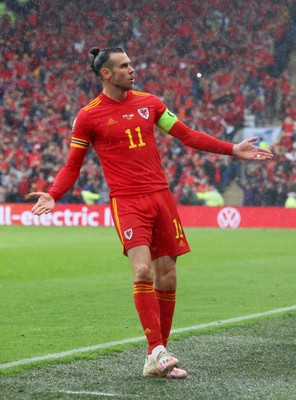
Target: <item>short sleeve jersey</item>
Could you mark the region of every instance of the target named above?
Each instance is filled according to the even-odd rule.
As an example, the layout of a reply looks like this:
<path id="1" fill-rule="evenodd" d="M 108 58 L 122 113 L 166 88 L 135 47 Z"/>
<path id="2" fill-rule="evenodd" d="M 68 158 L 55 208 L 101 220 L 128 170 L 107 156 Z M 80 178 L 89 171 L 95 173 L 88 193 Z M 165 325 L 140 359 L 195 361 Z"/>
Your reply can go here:
<path id="1" fill-rule="evenodd" d="M 134 91 L 129 91 L 125 100 L 117 102 L 109 98 L 102 93 L 95 99 L 79 111 L 73 127 L 71 146 L 83 149 L 87 149 L 91 143 L 100 160 L 106 181 L 110 189 L 110 197 L 135 197 L 144 195 L 167 188 L 168 184 L 163 171 L 154 135 L 154 126 L 160 118 L 166 109 L 165 104 L 157 97 L 151 94 Z"/>

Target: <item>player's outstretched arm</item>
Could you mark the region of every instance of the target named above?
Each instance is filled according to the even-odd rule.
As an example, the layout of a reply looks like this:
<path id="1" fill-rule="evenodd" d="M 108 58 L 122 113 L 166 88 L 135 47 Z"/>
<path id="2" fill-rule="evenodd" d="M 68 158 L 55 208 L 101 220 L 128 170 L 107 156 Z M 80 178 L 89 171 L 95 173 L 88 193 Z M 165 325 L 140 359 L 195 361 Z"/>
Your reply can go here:
<path id="1" fill-rule="evenodd" d="M 253 160 L 259 161 L 263 161 L 268 160 L 273 158 L 273 154 L 269 150 L 260 148 L 256 146 L 255 147 L 252 143 L 257 141 L 257 137 L 251 137 L 253 138 L 246 139 L 239 143 L 238 144 L 234 144 L 233 149 L 233 156 L 244 160 L 255 161 Z"/>
<path id="2" fill-rule="evenodd" d="M 48 193 L 42 192 L 32 192 L 28 194 L 28 197 L 31 198 L 37 197 L 38 199 L 37 203 L 32 207 L 32 211 L 34 215 L 48 214 L 49 213 L 55 208 L 55 200 Z"/>
<path id="3" fill-rule="evenodd" d="M 237 144 L 232 143 L 219 140 L 203 132 L 197 131 L 190 128 L 179 120 L 175 121 L 173 125 L 169 130 L 165 130 L 162 125 L 158 124 L 159 127 L 181 141 L 187 146 L 203 151 L 211 153 L 228 155 L 229 156 L 234 156 L 241 159 L 252 161 L 256 160 L 263 161 L 268 160 L 273 158 L 273 154 L 269 150 L 263 149 L 253 145 L 252 143 L 257 141 L 256 137 L 249 138 Z"/>

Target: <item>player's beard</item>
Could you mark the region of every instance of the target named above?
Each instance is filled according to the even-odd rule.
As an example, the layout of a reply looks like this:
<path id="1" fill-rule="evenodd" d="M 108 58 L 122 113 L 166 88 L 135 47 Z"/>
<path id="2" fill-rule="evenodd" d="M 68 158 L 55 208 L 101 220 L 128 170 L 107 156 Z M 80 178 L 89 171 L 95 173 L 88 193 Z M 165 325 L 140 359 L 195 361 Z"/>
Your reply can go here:
<path id="1" fill-rule="evenodd" d="M 116 84 L 114 85 L 118 88 L 124 91 L 126 90 L 130 90 L 133 89 L 134 85 L 134 83 L 130 81 L 131 82 L 129 82 L 125 84 L 121 83 L 116 85 Z"/>
<path id="2" fill-rule="evenodd" d="M 114 86 L 118 88 L 119 89 L 124 90 L 122 91 L 133 89 L 134 85 L 134 80 L 132 80 L 129 78 L 125 80 L 121 79 L 115 80 L 112 82 Z"/>

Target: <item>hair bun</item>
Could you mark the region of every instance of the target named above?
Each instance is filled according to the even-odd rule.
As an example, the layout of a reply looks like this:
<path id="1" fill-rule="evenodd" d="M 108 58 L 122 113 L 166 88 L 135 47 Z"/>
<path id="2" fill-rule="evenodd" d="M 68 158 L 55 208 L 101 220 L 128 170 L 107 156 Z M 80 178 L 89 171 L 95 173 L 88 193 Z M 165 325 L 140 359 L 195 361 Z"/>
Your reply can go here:
<path id="1" fill-rule="evenodd" d="M 90 49 L 89 53 L 93 55 L 94 55 L 95 58 L 98 54 L 99 54 L 100 50 L 99 48 L 95 47 L 94 47 Z"/>

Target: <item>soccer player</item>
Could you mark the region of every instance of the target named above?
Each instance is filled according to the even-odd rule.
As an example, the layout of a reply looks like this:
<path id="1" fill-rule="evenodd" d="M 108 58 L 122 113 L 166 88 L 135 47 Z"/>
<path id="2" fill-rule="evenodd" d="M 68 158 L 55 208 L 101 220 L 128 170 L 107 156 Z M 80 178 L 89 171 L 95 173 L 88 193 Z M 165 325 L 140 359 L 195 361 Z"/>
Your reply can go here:
<path id="1" fill-rule="evenodd" d="M 134 302 L 144 332 L 149 343 L 143 371 L 143 376 L 160 376 L 170 378 L 187 378 L 186 370 L 178 368 L 179 360 L 166 349 L 174 314 L 176 291 L 176 261 L 178 256 L 190 251 L 188 243 L 163 171 L 154 136 L 154 125 L 182 141 L 185 145 L 203 151 L 233 156 L 246 160 L 267 160 L 272 158 L 271 151 L 257 147 L 252 144 L 257 138 L 251 138 L 236 144 L 220 141 L 204 133 L 192 130 L 180 121 L 159 98 L 151 94 L 133 91 L 135 80 L 135 72 L 130 59 L 122 48 L 109 48 L 101 50 L 93 48 L 89 51 L 92 56 L 92 68 L 96 76 L 100 78 L 103 88 L 102 93 L 79 111 L 73 125 L 72 139 L 68 158 L 48 192 L 32 192 L 28 196 L 39 198 L 31 211 L 36 215 L 52 212 L 56 203 L 74 184 L 78 178 L 83 161 L 91 144 L 100 160 L 106 181 L 110 189 L 110 202 L 112 214 L 116 229 L 123 246 L 123 251 L 128 257 L 132 269 L 134 284 Z"/>

